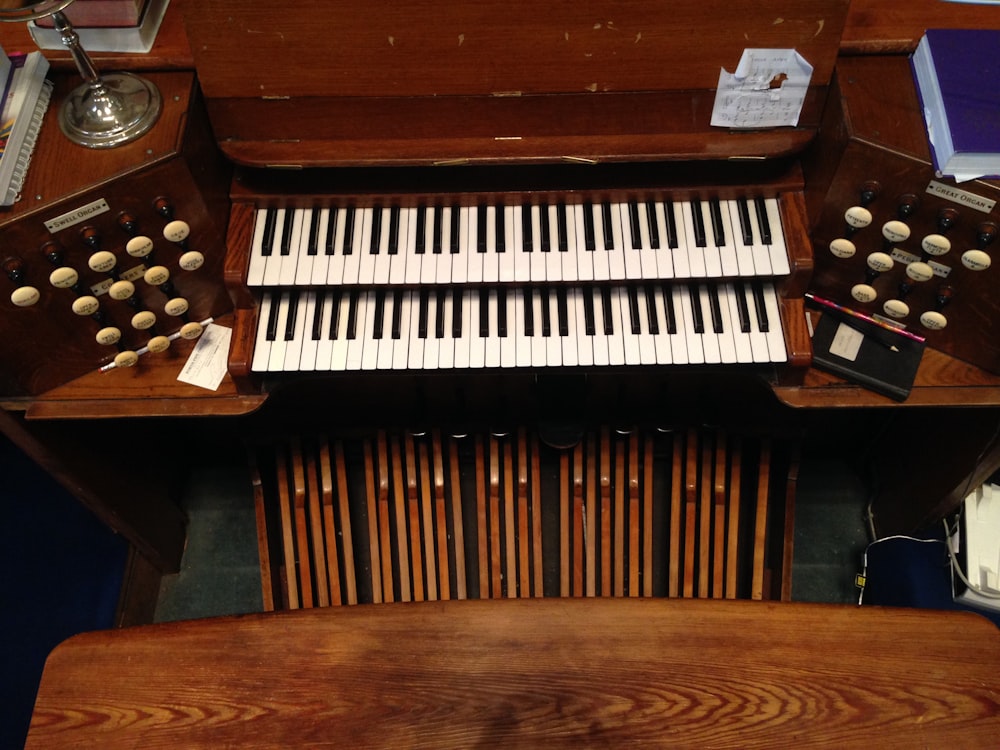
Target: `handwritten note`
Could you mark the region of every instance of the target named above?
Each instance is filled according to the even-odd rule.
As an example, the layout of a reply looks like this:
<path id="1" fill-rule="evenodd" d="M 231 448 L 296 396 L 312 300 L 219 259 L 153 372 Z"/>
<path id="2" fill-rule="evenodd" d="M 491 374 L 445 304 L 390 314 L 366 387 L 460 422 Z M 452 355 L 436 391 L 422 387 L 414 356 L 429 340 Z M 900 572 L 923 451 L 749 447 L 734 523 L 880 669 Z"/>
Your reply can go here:
<path id="1" fill-rule="evenodd" d="M 735 72 L 731 73 L 721 68 L 711 125 L 736 129 L 754 129 L 796 125 L 812 74 L 813 67 L 794 49 L 745 49 Z"/>
<path id="2" fill-rule="evenodd" d="M 216 391 L 226 375 L 229 348 L 231 337 L 231 329 L 213 324 L 208 324 L 204 330 L 177 379 L 182 382 Z"/>

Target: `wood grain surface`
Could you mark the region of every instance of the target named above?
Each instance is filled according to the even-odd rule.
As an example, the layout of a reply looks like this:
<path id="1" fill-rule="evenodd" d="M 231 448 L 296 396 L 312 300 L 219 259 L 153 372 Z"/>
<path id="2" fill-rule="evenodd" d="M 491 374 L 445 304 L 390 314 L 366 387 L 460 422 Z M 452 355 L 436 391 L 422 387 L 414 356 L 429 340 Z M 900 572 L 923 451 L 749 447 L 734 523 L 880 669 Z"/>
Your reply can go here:
<path id="1" fill-rule="evenodd" d="M 374 605 L 193 621 L 79 635 L 56 648 L 46 664 L 26 748 L 116 748 L 339 747 L 618 746 L 637 744 L 703 747 L 987 747 L 1000 736 L 1000 637 L 991 622 L 968 613 L 731 601 L 547 599 Z"/>

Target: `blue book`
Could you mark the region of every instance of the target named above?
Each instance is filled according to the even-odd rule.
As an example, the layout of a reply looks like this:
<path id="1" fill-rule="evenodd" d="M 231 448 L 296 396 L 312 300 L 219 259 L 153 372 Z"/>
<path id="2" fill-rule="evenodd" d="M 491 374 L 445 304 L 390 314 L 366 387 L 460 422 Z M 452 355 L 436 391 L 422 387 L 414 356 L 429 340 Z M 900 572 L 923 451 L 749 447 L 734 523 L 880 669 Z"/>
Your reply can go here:
<path id="1" fill-rule="evenodd" d="M 976 178 L 1000 176 L 1000 30 L 960 29 L 928 29 L 910 58 L 927 128 L 935 168 L 940 175 L 955 177 L 959 181 Z"/>

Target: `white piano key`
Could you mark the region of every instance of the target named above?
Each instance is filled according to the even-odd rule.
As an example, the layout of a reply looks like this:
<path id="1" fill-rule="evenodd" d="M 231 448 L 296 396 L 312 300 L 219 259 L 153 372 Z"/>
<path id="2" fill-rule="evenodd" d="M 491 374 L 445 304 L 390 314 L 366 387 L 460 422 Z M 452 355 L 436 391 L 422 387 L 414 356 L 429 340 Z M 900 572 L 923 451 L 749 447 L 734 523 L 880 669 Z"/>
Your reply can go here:
<path id="1" fill-rule="evenodd" d="M 537 204 L 524 207 L 530 214 L 532 228 L 531 243 L 531 250 L 529 254 L 530 278 L 531 282 L 544 282 L 546 278 L 546 256 L 541 252 L 542 240 L 541 211 L 542 207 Z"/>
<path id="2" fill-rule="evenodd" d="M 723 325 L 723 330 L 718 336 L 721 362 L 728 364 L 732 364 L 738 361 L 736 345 L 736 334 L 739 330 L 739 321 L 730 315 L 730 303 L 729 296 L 726 290 L 727 284 L 721 284 L 715 289 L 719 304 L 719 310 Z"/>
<path id="3" fill-rule="evenodd" d="M 558 281 L 563 280 L 563 273 L 562 266 L 564 253 L 559 252 L 559 206 L 555 203 L 549 203 L 546 208 L 548 216 L 548 242 L 549 252 L 544 254 L 546 267 L 545 272 L 545 279 L 552 281 Z"/>
<path id="4" fill-rule="evenodd" d="M 735 361 L 741 363 L 753 363 L 753 356 L 749 333 L 742 330 L 736 291 L 732 283 L 727 283 L 719 287 L 720 298 L 725 301 L 728 311 L 735 352 Z"/>
<path id="5" fill-rule="evenodd" d="M 554 290 L 550 289 L 547 296 L 547 305 L 549 320 L 549 335 L 543 338 L 545 342 L 545 366 L 552 367 L 562 366 L 562 344 L 559 334 L 559 325 L 557 296 Z M 543 295 L 543 315 L 546 302 Z"/>
<path id="6" fill-rule="evenodd" d="M 459 212 L 458 241 L 459 253 L 451 255 L 451 282 L 457 284 L 463 284 L 469 281 L 478 281 L 470 276 L 473 255 L 479 255 L 476 251 L 477 237 L 477 225 L 476 214 L 477 208 L 473 206 L 457 206 L 452 209 Z"/>
<path id="7" fill-rule="evenodd" d="M 304 371 L 315 371 L 319 339 L 313 337 L 313 332 L 316 313 L 317 291 L 308 290 L 302 293 L 304 301 L 302 308 L 302 317 L 301 352 L 299 358 L 298 369 Z"/>
<path id="8" fill-rule="evenodd" d="M 282 208 L 275 211 L 274 236 L 270 255 L 266 257 L 262 284 L 266 286 L 276 286 L 280 283 L 283 260 L 281 249 L 287 230 L 285 216 L 291 209 Z"/>
<path id="9" fill-rule="evenodd" d="M 390 268 L 393 257 L 389 253 L 389 241 L 392 228 L 393 210 L 391 206 L 385 206 L 382 211 L 383 215 L 380 230 L 378 254 L 375 259 L 374 273 L 372 283 L 380 285 L 385 285 L 389 283 Z"/>
<path id="10" fill-rule="evenodd" d="M 601 202 L 593 202 L 590 207 L 594 230 L 594 237 L 595 247 L 591 256 L 595 281 L 606 281 L 611 279 L 610 257 L 612 252 L 605 249 L 605 243 L 603 225 L 603 214 Z"/>
<path id="11" fill-rule="evenodd" d="M 765 203 L 771 234 L 771 245 L 769 246 L 772 271 L 774 275 L 787 275 L 790 271 L 788 256 L 782 228 L 777 198 L 766 198 Z"/>
<path id="12" fill-rule="evenodd" d="M 625 264 L 625 253 L 626 243 L 624 237 L 624 231 L 622 223 L 621 209 L 612 204 L 611 219 L 612 238 L 614 249 L 610 251 L 608 259 L 611 277 L 614 281 L 627 278 Z"/>
<path id="13" fill-rule="evenodd" d="M 401 296 L 400 308 L 400 337 L 392 339 L 392 369 L 401 371 L 408 369 L 409 343 L 412 332 L 411 328 L 412 308 L 417 293 L 407 289 Z"/>
<path id="14" fill-rule="evenodd" d="M 312 262 L 310 279 L 307 283 L 314 285 L 322 285 L 326 283 L 329 267 L 330 257 L 326 251 L 326 238 L 331 218 L 331 211 L 336 209 L 322 208 L 318 211 L 316 233 L 317 253 Z"/>
<path id="15" fill-rule="evenodd" d="M 586 250 L 586 234 L 584 214 L 584 203 L 573 203 L 568 206 L 569 214 L 568 223 L 572 228 L 573 241 L 570 245 L 570 250 L 573 255 L 578 279 L 582 281 L 594 281 L 594 252 Z"/>
<path id="16" fill-rule="evenodd" d="M 353 230 L 350 245 L 351 252 L 344 254 L 343 284 L 348 285 L 353 285 L 358 283 L 361 259 L 364 252 L 362 242 L 364 231 L 363 211 L 355 208 L 353 214 Z M 347 238 L 345 236 L 345 245 Z"/>
<path id="17" fill-rule="evenodd" d="M 262 294 L 258 310 L 257 326 L 253 356 L 251 362 L 251 371 L 256 372 L 266 371 L 270 355 L 271 342 L 267 338 L 267 324 L 270 317 L 274 296 L 272 292 L 267 291 Z"/>
<path id="18" fill-rule="evenodd" d="M 344 267 L 346 259 L 343 250 L 347 219 L 347 209 L 339 206 L 336 210 L 335 227 L 335 232 L 333 240 L 333 252 L 328 261 L 327 285 L 339 285 L 343 283 L 344 277 Z"/>
<path id="19" fill-rule="evenodd" d="M 471 363 L 471 347 L 474 334 L 472 293 L 468 290 L 463 290 L 461 294 L 461 336 L 455 340 L 455 348 L 454 367 L 459 368 L 469 368 Z"/>
<path id="20" fill-rule="evenodd" d="M 438 296 L 435 289 L 431 289 L 428 294 L 427 321 L 426 339 L 424 341 L 423 370 L 438 369 L 441 340 L 436 337 L 436 330 L 438 310 Z"/>
<path id="21" fill-rule="evenodd" d="M 312 279 L 313 265 L 318 251 L 318 247 L 313 246 L 314 233 L 313 222 L 318 220 L 319 211 L 309 208 L 300 210 L 301 217 L 300 222 L 299 238 L 293 251 L 297 254 L 298 261 L 294 269 L 294 277 L 291 283 L 297 286 L 305 286 L 310 284 Z M 312 248 L 314 252 L 310 252 Z"/>
<path id="22" fill-rule="evenodd" d="M 516 234 L 515 230 L 516 224 L 515 207 L 505 204 L 502 209 L 503 214 L 504 252 L 497 251 L 498 267 L 498 279 L 502 282 L 509 282 L 515 280 L 516 239 Z M 490 221 L 490 226 L 495 229 L 495 222 Z"/>
<path id="23" fill-rule="evenodd" d="M 247 285 L 251 287 L 259 286 L 263 284 L 266 262 L 264 239 L 265 228 L 268 209 L 256 209 L 254 216 L 254 229 L 251 241 L 250 257 L 247 274 Z"/>
<path id="24" fill-rule="evenodd" d="M 532 343 L 525 331 L 526 320 L 525 307 L 526 302 L 525 291 L 518 287 L 510 294 L 513 300 L 514 312 L 514 320 L 508 319 L 508 335 L 513 335 L 515 355 L 515 366 L 519 368 L 531 367 L 531 351 Z"/>
<path id="25" fill-rule="evenodd" d="M 392 337 L 392 325 L 396 295 L 393 290 L 386 291 L 383 315 L 381 337 L 377 342 L 377 356 L 375 368 L 381 370 L 392 369 L 394 353 L 394 343 Z"/>
<path id="26" fill-rule="evenodd" d="M 420 301 L 420 292 L 414 291 L 411 296 L 410 305 L 409 335 L 408 342 L 407 370 L 419 370 L 423 368 L 425 338 L 419 335 Z"/>
<path id="27" fill-rule="evenodd" d="M 678 212 L 683 214 L 683 239 L 679 238 L 686 249 L 689 268 L 691 278 L 706 278 L 706 248 L 698 247 L 695 233 L 694 216 L 695 206 L 690 202 L 686 201 L 681 204 L 683 210 Z"/>
<path id="28" fill-rule="evenodd" d="M 500 337 L 500 367 L 505 368 L 511 368 L 517 366 L 517 353 L 516 346 L 517 342 L 516 327 L 517 314 L 516 309 L 516 297 L 513 290 L 506 290 L 504 303 L 506 319 L 506 335 Z"/>
<path id="29" fill-rule="evenodd" d="M 720 249 L 717 243 L 717 239 L 712 220 L 712 213 L 710 199 L 700 200 L 700 207 L 704 221 L 706 244 L 704 251 L 705 265 L 705 275 L 709 278 L 720 278 L 722 273 Z"/>
<path id="30" fill-rule="evenodd" d="M 420 262 L 420 269 L 419 284 L 424 285 L 430 285 L 436 283 L 437 267 L 437 255 L 433 253 L 434 245 L 434 225 L 440 209 L 433 205 L 428 205 L 423 209 L 425 218 L 422 229 L 424 252 L 419 254 Z"/>
<path id="31" fill-rule="evenodd" d="M 533 288 L 525 291 L 530 295 L 530 301 L 532 312 L 533 331 L 531 337 L 531 366 L 536 367 L 544 367 L 546 363 L 546 339 L 543 335 L 542 320 L 542 297 L 539 289 Z"/>
<path id="32" fill-rule="evenodd" d="M 594 318 L 594 332 L 592 338 L 593 362 L 594 366 L 607 366 L 609 362 L 609 353 L 608 338 L 605 332 L 605 317 L 599 289 L 595 287 L 583 288 L 581 296 L 588 295 L 593 304 Z"/>
<path id="33" fill-rule="evenodd" d="M 347 337 L 348 323 L 350 304 L 350 293 L 345 290 L 341 293 L 338 306 L 336 335 L 333 340 L 331 350 L 330 371 L 341 372 L 348 370 L 348 350 L 350 341 Z"/>
<path id="34" fill-rule="evenodd" d="M 275 303 L 278 307 L 277 325 L 275 329 L 275 335 L 271 343 L 269 354 L 265 369 L 270 372 L 282 372 L 287 344 L 285 336 L 288 318 L 291 306 L 290 299 L 290 292 L 285 291 L 278 294 Z"/>
<path id="35" fill-rule="evenodd" d="M 628 288 L 623 286 L 616 288 L 622 323 L 622 339 L 624 343 L 624 356 L 626 365 L 641 365 L 641 359 L 638 334 L 634 330 L 632 326 Z"/>
<path id="36" fill-rule="evenodd" d="M 718 335 L 713 328 L 711 305 L 706 284 L 701 283 L 697 288 L 697 298 L 700 303 L 704 332 L 701 338 L 706 364 L 717 364 L 721 362 Z"/>
<path id="37" fill-rule="evenodd" d="M 388 282 L 390 286 L 400 286 L 407 282 L 406 267 L 410 256 L 407 250 L 412 239 L 410 224 L 410 220 L 414 210 L 412 207 L 402 206 L 399 209 L 398 243 L 397 252 L 391 256 Z"/>
<path id="38" fill-rule="evenodd" d="M 663 300 L 666 312 L 667 293 L 672 303 L 671 307 L 675 324 L 673 333 L 669 333 L 672 360 L 673 364 L 687 364 L 692 361 L 689 355 L 689 348 L 696 349 L 696 356 L 700 358 L 700 347 L 693 341 L 689 342 L 688 331 L 690 326 L 681 300 L 688 295 L 682 285 L 674 283 L 664 293 Z"/>
<path id="39" fill-rule="evenodd" d="M 439 352 L 438 362 L 440 369 L 450 369 L 454 368 L 455 352 L 455 340 L 453 334 L 454 310 L 452 291 L 448 290 L 440 301 L 438 313 L 443 319 L 443 338 L 438 340 Z"/>
<path id="40" fill-rule="evenodd" d="M 294 311 L 295 324 L 292 330 L 292 338 L 287 340 L 284 361 L 280 371 L 287 372 L 293 372 L 301 369 L 301 355 L 305 336 L 307 316 L 305 312 L 305 303 L 308 293 L 307 292 L 293 293 L 293 298 L 290 304 L 290 316 Z"/>
<path id="41" fill-rule="evenodd" d="M 501 361 L 500 342 L 500 338 L 498 334 L 498 318 L 497 303 L 498 305 L 497 293 L 495 289 L 490 289 L 488 299 L 488 319 L 489 323 L 488 334 L 485 340 L 485 367 L 498 367 Z"/>
<path id="42" fill-rule="evenodd" d="M 671 337 L 669 330 L 662 284 L 649 287 L 648 291 L 654 302 L 654 313 L 657 323 L 657 333 L 653 335 L 656 363 L 660 365 L 668 365 L 673 363 L 673 359 L 671 347 Z"/>
<path id="43" fill-rule="evenodd" d="M 669 247 L 668 239 L 666 210 L 662 200 L 653 201 L 656 219 L 657 233 L 659 241 L 659 247 L 655 252 L 656 272 L 655 279 L 672 279 L 674 275 L 673 251 Z"/>
<path id="44" fill-rule="evenodd" d="M 524 242 L 523 229 L 524 213 L 526 209 L 530 213 L 530 206 L 517 204 L 511 206 L 510 229 L 513 235 L 513 242 L 508 244 L 507 251 L 511 253 L 514 270 L 514 280 L 520 282 L 526 282 L 530 280 L 530 265 L 531 253 L 524 252 Z"/>
<path id="45" fill-rule="evenodd" d="M 485 268 L 487 257 L 492 255 L 491 246 L 495 246 L 495 229 L 489 226 L 489 219 L 487 219 L 486 243 L 487 249 L 486 253 L 480 252 L 479 221 L 479 206 L 463 207 L 463 254 L 467 261 L 466 276 L 468 282 L 481 283 L 484 279 Z M 495 208 L 491 205 L 487 210 L 487 215 L 495 215 Z"/>
<path id="46" fill-rule="evenodd" d="M 486 209 L 486 251 L 483 255 L 483 280 L 487 283 L 497 283 L 501 277 L 501 258 L 506 252 L 502 254 L 497 251 L 496 236 L 497 232 L 496 223 L 497 206 L 490 204 Z M 513 276 L 513 267 L 510 271 L 511 280 Z M 505 231 L 504 242 L 507 239 Z"/>
<path id="47" fill-rule="evenodd" d="M 772 284 L 764 283 L 763 288 L 765 304 L 769 321 L 769 327 L 766 335 L 768 343 L 770 361 L 775 363 L 787 361 L 787 352 L 783 335 L 779 304 L 777 295 Z"/>
<path id="48" fill-rule="evenodd" d="M 638 335 L 638 345 L 641 364 L 647 365 L 656 363 L 656 352 L 655 343 L 650 328 L 648 305 L 645 287 L 639 287 L 636 291 L 636 296 L 638 308 L 640 325 L 640 331 Z"/>
<path id="49" fill-rule="evenodd" d="M 577 331 L 577 319 L 575 307 L 575 299 L 571 289 L 565 289 L 566 307 L 565 312 L 567 335 L 560 336 L 562 348 L 562 365 L 568 367 L 579 365 L 579 335 L 583 335 L 583 330 Z"/>
<path id="50" fill-rule="evenodd" d="M 371 357 L 371 351 L 376 347 L 367 347 L 373 320 L 374 304 L 374 292 L 368 291 L 362 291 L 358 297 L 355 325 L 355 337 L 349 340 L 348 349 L 348 370 L 374 369 L 374 357 Z M 365 360 L 365 349 L 369 350 L 369 361 Z"/>
<path id="51" fill-rule="evenodd" d="M 673 278 L 681 279 L 689 278 L 692 274 L 688 241 L 694 236 L 689 227 L 690 219 L 686 201 L 670 201 L 664 204 L 664 219 L 668 220 L 668 212 L 672 214 L 677 237 L 677 248 L 669 248 L 673 270 Z M 668 238 L 668 234 L 665 223 L 664 228 L 664 240 Z"/>
<path id="52" fill-rule="evenodd" d="M 730 223 L 733 228 L 737 271 L 732 275 L 743 278 L 749 278 L 755 275 L 752 242 L 748 245 L 744 243 L 743 231 L 738 200 L 726 201 L 730 210 Z"/>
<path id="53" fill-rule="evenodd" d="M 641 264 L 642 250 L 641 223 L 634 228 L 640 233 L 638 249 L 633 240 L 633 218 L 631 214 L 631 205 L 627 200 L 616 204 L 622 226 L 622 240 L 621 253 L 624 265 L 624 278 L 635 280 L 642 278 L 642 268 Z"/>
<path id="54" fill-rule="evenodd" d="M 612 321 L 613 332 L 607 336 L 609 364 L 613 366 L 626 364 L 627 359 L 626 354 L 624 320 L 622 314 L 619 287 L 611 287 L 610 292 L 610 313 Z"/>
<path id="55" fill-rule="evenodd" d="M 323 314 L 320 325 L 320 338 L 318 342 L 315 361 L 315 370 L 320 371 L 326 371 L 330 370 L 333 343 L 331 332 L 331 324 L 335 314 L 335 309 L 339 309 L 339 299 L 331 290 L 322 290 L 317 292 L 317 305 L 321 300 Z"/>
<path id="56" fill-rule="evenodd" d="M 436 261 L 435 284 L 448 284 L 451 280 L 452 267 L 455 257 L 450 251 L 452 222 L 451 222 L 453 207 L 449 205 L 444 205 L 438 208 L 441 218 L 441 235 L 440 252 L 433 255 Z"/>
<path id="57" fill-rule="evenodd" d="M 731 215 L 733 200 L 720 200 L 720 211 L 723 231 L 725 236 L 725 244 L 720 248 L 721 264 L 721 272 L 724 277 L 731 277 L 739 274 L 739 266 L 737 256 L 737 248 L 741 240 L 739 236 L 740 231 L 738 223 L 733 224 Z"/>
<path id="58" fill-rule="evenodd" d="M 419 224 L 417 206 L 409 206 L 403 209 L 406 216 L 406 231 L 404 283 L 408 285 L 414 285 L 420 283 L 422 278 L 422 266 L 423 256 L 417 253 L 417 232 Z"/>
<path id="59" fill-rule="evenodd" d="M 469 333 L 470 344 L 469 367 L 475 369 L 480 369 L 486 366 L 486 337 L 481 334 L 480 328 L 481 304 L 483 304 L 483 298 L 479 290 L 469 292 L 466 306 L 470 308 Z"/>
<path id="60" fill-rule="evenodd" d="M 773 275 L 771 259 L 770 246 L 764 243 L 756 208 L 753 199 L 749 199 L 749 216 L 753 238 L 752 255 L 756 276 L 768 276 Z"/>
<path id="61" fill-rule="evenodd" d="M 677 285 L 674 292 L 675 309 L 682 311 L 684 323 L 684 335 L 689 364 L 702 364 L 706 362 L 703 343 L 704 335 L 694 330 L 694 315 L 690 287 Z M 680 307 L 676 306 L 679 301 Z"/>
<path id="62" fill-rule="evenodd" d="M 588 367 L 594 365 L 594 342 L 593 337 L 587 333 L 583 296 L 586 290 L 579 287 L 573 287 L 567 290 L 569 313 L 573 321 L 576 346 L 576 361 L 579 365 Z"/>
<path id="63" fill-rule="evenodd" d="M 379 227 L 385 219 L 382 206 L 366 207 L 356 210 L 356 220 L 359 224 L 354 231 L 361 230 L 360 248 L 358 259 L 358 268 L 357 283 L 369 288 L 374 282 L 376 261 L 380 250 L 378 246 L 379 237 L 373 237 L 374 230 L 373 219 L 377 211 L 380 219 Z"/>
<path id="64" fill-rule="evenodd" d="M 579 279 L 576 228 L 576 212 L 574 203 L 560 205 L 559 210 L 563 215 L 566 237 L 566 249 L 558 251 L 561 261 L 561 280 L 565 282 L 574 282 Z"/>

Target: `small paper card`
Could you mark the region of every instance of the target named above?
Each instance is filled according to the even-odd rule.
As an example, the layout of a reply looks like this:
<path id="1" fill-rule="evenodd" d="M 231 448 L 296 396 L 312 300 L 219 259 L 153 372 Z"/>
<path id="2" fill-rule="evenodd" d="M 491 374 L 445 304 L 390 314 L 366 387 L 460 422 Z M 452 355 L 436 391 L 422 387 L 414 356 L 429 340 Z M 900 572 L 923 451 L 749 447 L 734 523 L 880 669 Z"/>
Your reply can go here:
<path id="1" fill-rule="evenodd" d="M 231 338 L 231 329 L 214 324 L 209 324 L 205 328 L 178 377 L 179 381 L 214 391 L 218 389 L 228 371 L 228 356 Z"/>
<path id="2" fill-rule="evenodd" d="M 732 74 L 721 68 L 711 125 L 736 129 L 752 129 L 796 125 L 801 111 L 813 70 L 812 66 L 794 49 L 745 49 L 736 71 Z"/>

